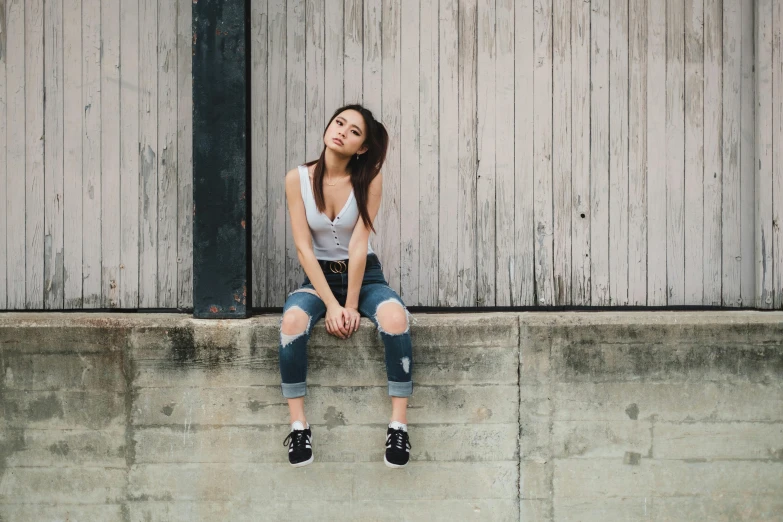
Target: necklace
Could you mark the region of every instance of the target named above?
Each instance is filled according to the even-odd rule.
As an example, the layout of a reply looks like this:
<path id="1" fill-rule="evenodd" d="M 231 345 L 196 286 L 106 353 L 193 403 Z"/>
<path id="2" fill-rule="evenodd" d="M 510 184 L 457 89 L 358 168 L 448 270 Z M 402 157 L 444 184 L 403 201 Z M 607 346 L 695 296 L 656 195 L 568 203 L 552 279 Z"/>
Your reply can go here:
<path id="1" fill-rule="evenodd" d="M 336 181 L 335 183 L 331 183 L 330 184 L 329 179 L 331 179 L 331 176 L 327 175 L 326 177 L 326 181 L 327 185 L 331 186 L 335 186 L 336 185 Z"/>

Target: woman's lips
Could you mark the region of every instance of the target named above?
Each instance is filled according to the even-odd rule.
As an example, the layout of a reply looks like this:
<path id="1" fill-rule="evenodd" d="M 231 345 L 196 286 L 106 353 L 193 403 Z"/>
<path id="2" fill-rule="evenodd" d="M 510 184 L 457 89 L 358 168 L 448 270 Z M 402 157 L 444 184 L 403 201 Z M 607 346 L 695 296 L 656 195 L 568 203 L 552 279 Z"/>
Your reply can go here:
<path id="1" fill-rule="evenodd" d="M 333 138 L 333 141 L 338 144 L 341 145 L 343 145 L 343 142 L 338 138 Z"/>

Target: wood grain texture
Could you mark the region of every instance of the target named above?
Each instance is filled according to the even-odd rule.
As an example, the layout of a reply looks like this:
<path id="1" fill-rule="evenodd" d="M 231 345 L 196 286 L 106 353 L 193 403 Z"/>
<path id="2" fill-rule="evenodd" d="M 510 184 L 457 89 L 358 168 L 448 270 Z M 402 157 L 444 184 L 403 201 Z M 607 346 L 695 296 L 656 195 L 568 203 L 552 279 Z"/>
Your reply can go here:
<path id="1" fill-rule="evenodd" d="M 648 159 L 647 152 L 647 120 L 649 113 L 647 102 L 648 71 L 647 30 L 648 0 L 629 0 L 629 52 L 628 133 L 628 237 L 629 241 L 628 254 L 628 304 L 634 306 L 646 306 L 647 280 L 647 185 L 648 181 L 647 172 Z"/>
<path id="2" fill-rule="evenodd" d="M 363 47 L 364 37 L 364 12 L 365 2 L 361 0 L 345 0 L 343 21 L 344 27 L 344 56 L 343 65 L 344 69 L 343 90 L 343 96 L 344 104 L 363 103 L 363 61 L 364 51 Z"/>
<path id="3" fill-rule="evenodd" d="M 305 154 L 302 161 L 318 159 L 324 147 L 323 138 L 324 125 L 325 76 L 324 0 L 307 0 L 305 6 L 305 105 Z"/>
<path id="4" fill-rule="evenodd" d="M 590 183 L 591 119 L 591 4 L 580 0 L 573 0 L 571 11 L 571 53 L 572 57 L 571 82 L 571 198 L 571 264 L 572 268 L 571 281 L 571 301 L 574 305 L 583 306 L 590 304 L 591 276 L 590 242 L 591 226 L 591 187 Z"/>
<path id="5" fill-rule="evenodd" d="M 120 167 L 121 151 L 120 61 L 121 25 L 120 0 L 101 0 L 101 29 L 102 33 L 101 76 L 100 88 L 101 96 L 101 269 L 101 308 L 114 308 L 119 306 L 119 284 L 121 257 L 121 171 Z"/>
<path id="6" fill-rule="evenodd" d="M 571 0 L 554 0 L 553 5 L 553 130 L 552 161 L 553 229 L 553 261 L 554 305 L 564 305 L 572 302 L 571 262 L 572 212 L 572 180 L 571 176 L 572 156 L 572 85 Z"/>
<path id="7" fill-rule="evenodd" d="M 82 197 L 83 205 L 82 221 L 83 235 L 82 269 L 83 285 L 83 308 L 99 308 L 102 303 L 102 292 L 101 207 L 102 191 L 101 160 L 102 110 L 100 86 L 101 72 L 101 29 L 100 24 L 101 0 L 82 0 L 82 102 L 84 109 L 84 120 L 82 145 L 83 171 Z M 153 245 L 152 250 L 154 256 L 155 249 Z"/>
<path id="8" fill-rule="evenodd" d="M 64 305 L 63 268 L 64 240 L 64 217 L 63 213 L 64 195 L 64 140 L 63 31 L 63 0 L 48 0 L 44 6 L 44 91 L 45 95 L 44 114 L 45 143 L 44 154 L 44 252 L 43 256 L 44 268 L 44 309 L 62 309 Z M 0 170 L 4 170 L 5 133 L 0 129 Z M 4 284 L 5 277 L 4 270 L 0 267 L 0 286 Z M 4 262 L 4 243 L 0 248 L 0 265 Z M 4 303 L 4 291 L 0 288 L 0 308 Z M 0 114 L 5 115 L 4 102 L 0 102 Z M 0 173 L 0 186 L 5 187 L 3 177 Z M 0 63 L 0 76 L 4 71 L 4 65 Z M 5 212 L 0 212 L 0 222 L 3 221 Z M 0 96 L 4 96 L 4 88 L 0 86 Z M 5 80 L 0 78 L 0 84 L 5 84 Z M 4 229 L 4 224 L 0 223 L 0 230 Z M 6 124 L 4 118 L 0 126 Z"/>
<path id="9" fill-rule="evenodd" d="M 251 156 L 251 197 L 250 206 L 251 216 L 252 282 L 251 291 L 252 307 L 267 307 L 268 297 L 268 276 L 271 260 L 276 258 L 270 250 L 270 217 L 268 186 L 270 178 L 267 168 L 268 164 L 269 120 L 268 122 L 269 78 L 269 62 L 271 58 L 268 52 L 269 44 L 269 15 L 267 2 L 253 2 L 251 6 L 251 19 L 250 23 L 251 37 L 251 64 L 250 79 L 252 87 L 250 103 L 251 117 L 251 134 L 250 138 Z M 280 172 L 272 174 L 279 178 L 283 176 Z"/>
<path id="10" fill-rule="evenodd" d="M 181 308 L 193 308 L 193 137 L 192 62 L 192 1 L 178 0 L 176 53 L 177 57 L 177 131 L 176 139 L 177 155 L 177 256 L 176 260 L 177 264 L 177 306 Z"/>
<path id="11" fill-rule="evenodd" d="M 268 215 L 267 226 L 268 236 L 267 283 L 266 306 L 283 307 L 286 295 L 286 223 L 289 218 L 287 208 L 284 183 L 286 173 L 296 165 L 288 165 L 286 157 L 286 89 L 282 88 L 286 81 L 286 2 L 282 0 L 269 0 L 268 5 L 268 85 L 278 87 L 269 90 L 267 104 L 268 125 L 267 158 L 267 203 Z"/>
<path id="12" fill-rule="evenodd" d="M 476 66 L 477 100 L 476 108 L 477 118 L 476 141 L 477 151 L 476 205 L 476 233 L 475 240 L 478 250 L 476 254 L 476 306 L 494 306 L 496 302 L 496 249 L 488 246 L 497 244 L 496 235 L 496 214 L 497 200 L 496 183 L 497 171 L 496 158 L 497 144 L 496 123 L 497 111 L 496 88 L 496 62 L 497 56 L 496 25 L 497 21 L 495 5 L 479 2 L 477 6 L 477 62 Z"/>
<path id="13" fill-rule="evenodd" d="M 703 31 L 704 11 L 704 0 L 685 0 L 685 136 L 684 225 L 684 268 L 685 272 L 684 289 L 684 303 L 691 305 L 702 305 L 704 300 L 704 225 L 705 215 L 704 196 L 705 176 L 704 153 L 704 39 Z"/>
<path id="14" fill-rule="evenodd" d="M 629 247 L 629 167 L 628 163 L 629 131 L 629 70 L 628 59 L 629 53 L 628 0 L 611 1 L 610 12 L 609 67 L 610 72 L 609 87 L 609 156 L 609 292 L 610 304 L 617 306 L 624 306 L 628 304 Z"/>
<path id="15" fill-rule="evenodd" d="M 515 182 L 514 171 L 515 167 L 514 89 L 515 76 L 511 73 L 515 69 L 514 58 L 515 24 L 513 0 L 498 0 L 496 4 L 495 21 L 495 113 L 495 249 L 495 306 L 510 306 L 513 302 L 515 279 L 514 269 L 515 255 L 514 233 L 515 229 Z"/>
<path id="16" fill-rule="evenodd" d="M 283 173 L 305 162 L 305 109 L 306 99 L 305 88 L 306 84 L 305 41 L 305 0 L 286 0 L 286 79 L 285 83 L 286 93 L 285 113 L 286 117 L 285 135 L 286 167 L 280 172 Z M 285 286 L 286 293 L 292 291 L 300 285 L 304 276 L 304 272 L 300 264 L 291 231 L 290 214 L 286 211 Z"/>
<path id="17" fill-rule="evenodd" d="M 755 270 L 756 266 L 755 249 L 755 173 L 756 169 L 754 139 L 755 127 L 754 30 L 754 0 L 741 0 L 740 10 L 741 24 L 741 77 L 740 90 L 741 94 L 740 142 L 741 242 L 741 294 L 742 306 L 751 307 L 756 304 L 756 293 Z"/>
<path id="18" fill-rule="evenodd" d="M 7 28 L 8 0 L 0 0 L 0 50 L 0 186 L 5 194 L 7 190 L 7 137 L 8 133 L 7 104 L 7 77 L 6 73 L 7 53 Z M 2 239 L 0 243 L 0 309 L 8 309 L 7 295 L 9 286 L 7 282 L 7 247 L 6 240 L 8 232 L 7 227 L 7 195 L 3 194 L 0 198 L 0 204 L 2 208 L 0 212 L 0 235 Z"/>
<path id="19" fill-rule="evenodd" d="M 83 218 L 82 189 L 82 178 L 83 158 L 82 151 L 84 106 L 82 102 L 82 39 L 81 0 L 63 0 L 63 96 L 64 158 L 63 171 L 64 181 L 63 220 L 70 226 L 65 226 L 63 232 L 64 254 L 64 309 L 77 309 L 82 307 L 82 253 L 83 237 L 82 222 Z M 138 141 L 135 140 L 135 153 L 138 154 Z"/>
<path id="20" fill-rule="evenodd" d="M 344 49 L 345 45 L 344 24 L 344 1 L 328 2 L 324 10 L 324 126 L 333 112 L 344 103 L 344 91 L 343 87 L 344 77 Z M 261 9 L 265 11 L 266 5 L 262 1 L 258 7 L 254 5 L 254 9 Z"/>
<path id="21" fill-rule="evenodd" d="M 418 305 L 422 303 L 419 296 L 420 282 L 419 272 L 420 266 L 420 230 L 419 232 L 421 194 L 419 165 L 421 136 L 419 130 L 421 125 L 420 98 L 420 75 L 419 50 L 420 26 L 420 6 L 418 1 L 410 0 L 403 0 L 400 5 L 400 92 L 399 137 L 400 159 L 399 179 L 400 281 L 400 296 L 407 305 Z"/>
<path id="22" fill-rule="evenodd" d="M 420 149 L 419 172 L 419 282 L 418 287 L 420 305 L 433 306 L 438 305 L 439 250 L 439 130 L 440 126 L 439 113 L 439 11 L 437 2 L 425 2 L 420 5 L 419 70 L 419 104 L 420 118 L 419 133 Z"/>
<path id="23" fill-rule="evenodd" d="M 535 279 L 535 250 L 534 195 L 535 180 L 534 173 L 534 128 L 535 106 L 534 91 L 536 55 L 535 18 L 534 13 L 535 7 L 534 0 L 515 1 L 515 111 L 514 115 L 515 123 L 514 146 L 515 152 L 515 187 L 514 262 L 510 270 L 513 283 L 512 304 L 519 306 L 537 305 Z"/>
<path id="24" fill-rule="evenodd" d="M 590 242 L 591 254 L 591 305 L 596 306 L 606 306 L 610 304 L 609 230 L 610 220 L 610 190 L 609 183 L 610 155 L 610 137 L 609 133 L 610 115 L 609 83 L 610 75 L 609 55 L 610 37 L 610 7 L 609 0 L 596 0 L 592 2 L 591 27 L 591 80 L 592 84 L 591 101 L 591 172 L 590 176 L 591 188 L 591 238 Z"/>
<path id="25" fill-rule="evenodd" d="M 378 245 L 386 279 L 392 289 L 400 293 L 401 260 L 401 234 L 400 230 L 401 210 L 401 121 L 401 0 L 383 0 L 381 5 L 382 15 L 378 20 L 380 24 L 380 35 L 381 71 L 368 84 L 381 78 L 381 119 L 389 135 L 389 143 L 385 164 L 383 168 L 383 187 L 382 202 L 378 217 L 379 226 L 373 245 Z"/>
<path id="26" fill-rule="evenodd" d="M 742 305 L 741 279 L 742 263 L 741 179 L 741 149 L 740 126 L 742 117 L 741 110 L 741 65 L 742 21 L 740 4 L 732 2 L 723 2 L 722 13 L 722 142 L 721 146 L 722 162 L 721 224 L 722 262 L 722 305 L 734 307 Z"/>
<path id="27" fill-rule="evenodd" d="M 773 64 L 772 57 L 772 30 L 773 0 L 756 0 L 754 4 L 755 8 L 755 89 L 755 160 L 754 164 L 755 176 L 755 291 L 756 299 L 754 304 L 755 308 L 772 308 L 773 304 L 773 198 L 772 155 L 773 116 L 772 111 Z"/>
<path id="28" fill-rule="evenodd" d="M 457 0 L 440 0 L 439 31 L 439 87 L 440 91 L 439 102 L 440 125 L 439 129 L 439 221 L 438 266 L 439 290 L 437 304 L 441 306 L 454 306 L 458 305 L 457 264 L 458 234 L 457 219 L 459 167 L 457 142 L 458 136 L 458 120 L 457 116 L 459 103 L 458 78 L 459 59 L 457 52 L 458 20 L 458 9 Z"/>
<path id="29" fill-rule="evenodd" d="M 158 258 L 157 254 L 158 236 L 158 158 L 159 154 L 158 145 L 158 55 L 157 51 L 158 27 L 158 0 L 141 0 L 139 7 L 139 81 L 140 103 L 139 141 L 140 165 L 139 187 L 140 207 L 139 268 L 139 306 L 143 308 L 156 307 L 158 298 Z"/>
<path id="30" fill-rule="evenodd" d="M 772 232 L 773 260 L 773 304 L 775 309 L 783 309 L 783 231 L 783 184 L 783 6 L 780 1 L 773 3 L 773 40 L 772 59 L 773 69 L 772 73 L 773 81 L 772 104 L 773 134 L 772 138 L 773 156 L 772 174 L 773 178 L 772 196 L 773 212 Z"/>
<path id="31" fill-rule="evenodd" d="M 648 0 L 647 47 L 647 231 L 647 306 L 663 306 L 667 305 L 666 274 L 667 243 L 666 172 L 666 84 L 663 80 L 666 76 L 666 3 Z"/>
<path id="32" fill-rule="evenodd" d="M 721 1 L 716 0 L 704 0 L 704 139 L 704 170 L 703 191 L 704 195 L 703 262 L 701 267 L 703 282 L 703 304 L 707 306 L 720 306 L 722 302 L 722 276 L 721 271 L 722 255 L 721 224 L 723 169 L 721 144 L 723 135 L 722 108 L 723 73 L 722 66 L 723 53 Z"/>

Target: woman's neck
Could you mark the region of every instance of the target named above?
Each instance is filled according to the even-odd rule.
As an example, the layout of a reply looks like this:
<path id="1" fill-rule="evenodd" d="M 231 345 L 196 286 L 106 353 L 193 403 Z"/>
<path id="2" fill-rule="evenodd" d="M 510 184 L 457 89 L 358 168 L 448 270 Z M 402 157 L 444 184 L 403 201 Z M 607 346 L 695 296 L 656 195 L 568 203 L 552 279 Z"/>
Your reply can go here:
<path id="1" fill-rule="evenodd" d="M 350 176 L 350 174 L 347 170 L 347 167 L 350 160 L 350 156 L 347 157 L 336 152 L 326 147 L 325 156 L 325 173 L 334 178 L 340 178 Z"/>

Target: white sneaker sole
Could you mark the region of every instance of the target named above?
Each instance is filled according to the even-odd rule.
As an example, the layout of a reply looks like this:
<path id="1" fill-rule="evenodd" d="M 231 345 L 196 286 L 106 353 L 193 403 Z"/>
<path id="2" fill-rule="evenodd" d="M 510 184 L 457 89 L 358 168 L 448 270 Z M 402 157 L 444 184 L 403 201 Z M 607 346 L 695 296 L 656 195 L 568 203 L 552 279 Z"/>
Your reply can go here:
<path id="1" fill-rule="evenodd" d="M 307 465 L 313 462 L 314 460 L 314 455 L 311 455 L 311 456 L 308 460 L 294 464 L 291 464 L 291 466 L 296 467 L 302 467 Z"/>
<path id="2" fill-rule="evenodd" d="M 387 467 L 392 468 L 402 468 L 408 465 L 407 464 L 402 464 L 400 465 L 391 463 L 387 460 L 385 456 L 384 457 L 384 462 Z"/>

